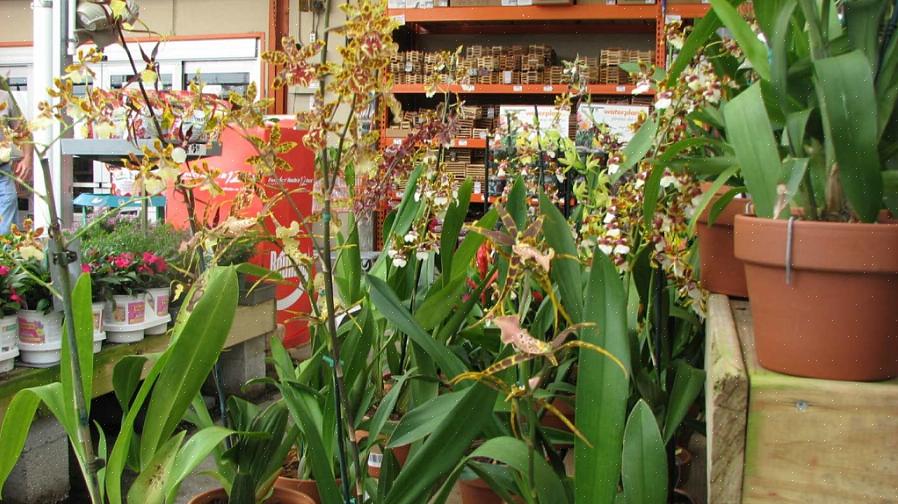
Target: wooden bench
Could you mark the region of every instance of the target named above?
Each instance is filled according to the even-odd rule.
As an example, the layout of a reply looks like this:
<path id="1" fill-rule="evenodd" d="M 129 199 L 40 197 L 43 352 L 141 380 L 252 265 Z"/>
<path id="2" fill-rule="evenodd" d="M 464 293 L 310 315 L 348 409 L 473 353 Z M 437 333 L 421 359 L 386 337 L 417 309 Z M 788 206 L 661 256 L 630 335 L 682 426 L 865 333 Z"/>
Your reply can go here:
<path id="1" fill-rule="evenodd" d="M 882 382 L 850 382 L 800 378 L 769 371 L 761 367 L 755 354 L 751 312 L 748 302 L 715 295 L 710 300 L 708 312 L 706 358 L 708 377 L 706 385 L 708 445 L 709 503 L 805 503 L 898 502 L 898 379 Z"/>

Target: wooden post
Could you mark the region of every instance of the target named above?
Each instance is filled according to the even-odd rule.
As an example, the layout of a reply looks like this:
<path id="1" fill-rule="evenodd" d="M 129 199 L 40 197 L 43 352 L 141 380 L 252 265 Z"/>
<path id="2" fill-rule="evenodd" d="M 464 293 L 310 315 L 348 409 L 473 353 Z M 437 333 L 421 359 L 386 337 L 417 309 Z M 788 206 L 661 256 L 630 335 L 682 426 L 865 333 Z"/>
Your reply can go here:
<path id="1" fill-rule="evenodd" d="M 705 399 L 706 403 L 708 503 L 738 504 L 741 500 L 749 385 L 735 324 L 728 297 L 721 295 L 712 295 L 709 300 L 706 333 L 705 367 L 707 374 Z"/>

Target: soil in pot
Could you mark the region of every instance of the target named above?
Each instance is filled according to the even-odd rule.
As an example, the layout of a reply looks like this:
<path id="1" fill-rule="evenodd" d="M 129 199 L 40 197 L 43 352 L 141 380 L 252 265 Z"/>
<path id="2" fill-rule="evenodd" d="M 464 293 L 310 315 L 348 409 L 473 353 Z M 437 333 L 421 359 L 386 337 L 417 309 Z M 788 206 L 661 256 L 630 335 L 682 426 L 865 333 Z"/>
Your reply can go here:
<path id="1" fill-rule="evenodd" d="M 791 277 L 787 283 L 785 263 L 788 221 L 737 216 L 735 220 L 735 255 L 744 261 L 752 311 L 755 345 L 760 364 L 768 369 L 792 375 L 826 379 L 861 381 L 880 380 L 898 376 L 898 270 L 898 225 L 794 221 L 792 230 Z"/>
<path id="2" fill-rule="evenodd" d="M 265 500 L 263 504 L 314 504 L 314 501 L 309 496 L 294 490 L 282 488 L 275 486 L 272 496 Z M 228 496 L 224 489 L 220 489 L 211 490 L 194 497 L 189 502 L 189 504 L 228 504 Z"/>
<path id="3" fill-rule="evenodd" d="M 748 294 L 743 263 L 734 255 L 734 220 L 736 215 L 744 214 L 749 199 L 735 197 L 717 217 L 712 226 L 708 223 L 710 210 L 713 205 L 726 188 L 722 188 L 698 219 L 697 229 L 699 248 L 701 285 L 709 291 L 735 297 L 747 298 Z M 708 189 L 703 184 L 703 189 Z"/>

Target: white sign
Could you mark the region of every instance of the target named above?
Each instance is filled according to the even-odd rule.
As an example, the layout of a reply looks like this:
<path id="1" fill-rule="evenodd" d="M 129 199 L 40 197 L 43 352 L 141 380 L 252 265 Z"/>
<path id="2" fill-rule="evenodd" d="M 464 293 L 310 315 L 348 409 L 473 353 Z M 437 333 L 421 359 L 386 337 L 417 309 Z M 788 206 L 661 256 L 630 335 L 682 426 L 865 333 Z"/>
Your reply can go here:
<path id="1" fill-rule="evenodd" d="M 624 142 L 628 142 L 634 135 L 631 126 L 637 122 L 641 113 L 649 114 L 649 106 L 633 105 L 601 104 L 581 104 L 578 110 L 577 120 L 579 129 L 585 129 L 595 124 L 605 124 L 610 128 L 611 132 L 618 135 Z"/>
<path id="2" fill-rule="evenodd" d="M 500 126 L 507 129 L 509 117 L 512 117 L 513 123 L 526 124 L 536 127 L 536 116 L 539 120 L 539 127 L 540 131 L 547 131 L 552 130 L 557 131 L 566 137 L 569 131 L 570 113 L 565 110 L 559 109 L 553 106 L 511 105 L 502 105 L 499 112 Z"/>

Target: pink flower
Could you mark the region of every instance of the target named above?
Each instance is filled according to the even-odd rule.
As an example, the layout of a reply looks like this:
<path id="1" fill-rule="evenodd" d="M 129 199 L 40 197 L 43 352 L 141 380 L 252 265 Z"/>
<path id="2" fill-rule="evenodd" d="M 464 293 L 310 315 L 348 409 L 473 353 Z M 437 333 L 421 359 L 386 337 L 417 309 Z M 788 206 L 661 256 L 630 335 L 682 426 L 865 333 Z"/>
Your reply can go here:
<path id="1" fill-rule="evenodd" d="M 82 263 L 81 268 L 82 272 L 85 273 L 91 273 L 91 265 L 88 263 Z"/>
<path id="2" fill-rule="evenodd" d="M 137 267 L 137 271 L 142 274 L 153 274 L 153 270 L 147 265 L 146 264 L 142 264 Z"/>
<path id="3" fill-rule="evenodd" d="M 10 270 L 10 268 L 9 267 L 4 265 L 0 265 L 0 276 L 5 276 L 9 274 Z"/>
<path id="4" fill-rule="evenodd" d="M 163 257 L 154 254 L 150 252 L 144 252 L 142 258 L 144 263 L 151 266 L 155 269 L 157 273 L 161 273 L 167 270 L 167 266 L 166 262 Z"/>
<path id="5" fill-rule="evenodd" d="M 10 300 L 14 302 L 21 303 L 23 302 L 23 300 L 19 294 L 13 289 L 11 289 L 10 298 Z"/>
<path id="6" fill-rule="evenodd" d="M 114 257 L 112 262 L 115 267 L 121 269 L 125 269 L 131 266 L 134 259 L 133 254 L 129 253 L 123 253 Z"/>

